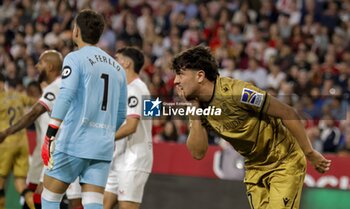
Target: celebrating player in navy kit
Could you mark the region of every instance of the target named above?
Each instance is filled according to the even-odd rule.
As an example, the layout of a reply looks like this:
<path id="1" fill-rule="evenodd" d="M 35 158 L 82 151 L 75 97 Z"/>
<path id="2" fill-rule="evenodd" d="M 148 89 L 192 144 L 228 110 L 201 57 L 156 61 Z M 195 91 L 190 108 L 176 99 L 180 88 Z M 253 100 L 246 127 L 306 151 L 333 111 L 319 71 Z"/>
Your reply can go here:
<path id="1" fill-rule="evenodd" d="M 104 187 L 105 187 L 112 158 L 114 145 L 114 134 L 125 120 L 126 114 L 127 85 L 124 69 L 111 57 L 105 52 L 96 46 L 104 28 L 104 21 L 102 16 L 91 10 L 83 10 L 76 17 L 73 30 L 73 40 L 78 47 L 77 51 L 69 53 L 64 59 L 62 75 L 62 82 L 60 92 L 53 109 L 48 129 L 42 149 L 42 156 L 44 163 L 48 168 L 45 173 L 44 182 L 44 189 L 42 195 L 42 206 L 46 209 L 59 209 L 59 204 L 69 184 L 79 176 L 82 187 L 82 202 L 85 209 L 102 209 Z M 56 133 L 60 127 L 60 132 L 55 140 Z"/>

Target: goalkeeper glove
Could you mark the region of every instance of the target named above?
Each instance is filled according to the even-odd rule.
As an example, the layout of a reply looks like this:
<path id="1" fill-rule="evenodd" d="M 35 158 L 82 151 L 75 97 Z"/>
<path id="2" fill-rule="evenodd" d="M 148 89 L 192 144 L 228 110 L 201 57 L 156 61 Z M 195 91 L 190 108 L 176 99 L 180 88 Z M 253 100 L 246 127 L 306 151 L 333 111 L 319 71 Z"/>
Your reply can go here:
<path id="1" fill-rule="evenodd" d="M 46 135 L 44 139 L 44 142 L 42 146 L 41 154 L 44 165 L 48 167 L 50 169 L 52 169 L 54 163 L 53 160 L 52 156 L 55 146 L 55 136 L 57 132 L 59 127 L 51 123 L 50 123 L 48 127 L 48 129 Z"/>

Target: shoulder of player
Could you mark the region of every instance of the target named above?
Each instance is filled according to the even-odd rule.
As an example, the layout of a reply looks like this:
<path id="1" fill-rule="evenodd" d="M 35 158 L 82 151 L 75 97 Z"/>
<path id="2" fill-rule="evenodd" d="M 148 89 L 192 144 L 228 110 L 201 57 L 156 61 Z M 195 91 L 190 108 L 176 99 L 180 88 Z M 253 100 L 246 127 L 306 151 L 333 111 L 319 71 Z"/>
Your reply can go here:
<path id="1" fill-rule="evenodd" d="M 136 79 L 127 86 L 128 88 L 128 92 L 131 92 L 141 94 L 147 94 L 147 92 L 149 92 L 147 85 L 139 78 Z"/>
<path id="2" fill-rule="evenodd" d="M 262 90 L 250 83 L 242 80 L 234 79 L 225 77 L 221 77 L 220 80 L 220 88 L 216 90 L 218 91 L 225 92 L 230 92 L 230 94 L 237 95 L 239 95 L 243 93 L 244 89 L 251 89 L 255 91 L 262 91 Z"/>
<path id="3" fill-rule="evenodd" d="M 69 52 L 64 58 L 64 60 L 66 60 L 70 59 L 74 60 L 74 59 L 77 55 L 79 51 L 71 51 L 73 52 Z"/>
<path id="4" fill-rule="evenodd" d="M 51 83 L 43 89 L 43 93 L 40 99 L 39 98 L 39 102 L 44 103 L 46 104 L 47 100 L 51 102 L 55 100 L 59 92 L 61 82 L 61 78 L 57 78 L 54 82 Z"/>
<path id="5" fill-rule="evenodd" d="M 70 65 L 78 65 L 79 61 L 81 58 L 78 53 L 80 51 L 73 51 L 69 53 L 64 57 L 63 62 L 63 66 L 62 71 L 64 71 L 67 66 L 70 70 L 72 66 Z"/>
<path id="6" fill-rule="evenodd" d="M 43 90 L 44 93 L 48 91 L 59 91 L 59 90 L 61 83 L 62 80 L 61 77 L 58 77 L 57 79 L 45 87 Z"/>
<path id="7" fill-rule="evenodd" d="M 232 94 L 238 86 L 243 86 L 243 81 L 238 80 L 226 77 L 219 77 L 216 81 L 215 92 L 218 93 L 228 94 Z"/>

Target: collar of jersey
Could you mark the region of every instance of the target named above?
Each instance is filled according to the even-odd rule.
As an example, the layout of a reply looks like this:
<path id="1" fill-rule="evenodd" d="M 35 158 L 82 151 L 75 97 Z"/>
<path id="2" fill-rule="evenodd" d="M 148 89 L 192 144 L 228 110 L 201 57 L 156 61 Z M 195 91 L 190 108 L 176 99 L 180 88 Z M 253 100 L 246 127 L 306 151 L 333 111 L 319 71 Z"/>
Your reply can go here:
<path id="1" fill-rule="evenodd" d="M 203 108 L 204 106 L 204 108 L 208 107 L 210 103 L 211 103 L 215 96 L 216 88 L 217 80 L 220 78 L 218 77 L 214 82 L 214 87 L 212 95 L 209 101 L 207 102 L 201 102 L 201 105 L 199 105 Z"/>

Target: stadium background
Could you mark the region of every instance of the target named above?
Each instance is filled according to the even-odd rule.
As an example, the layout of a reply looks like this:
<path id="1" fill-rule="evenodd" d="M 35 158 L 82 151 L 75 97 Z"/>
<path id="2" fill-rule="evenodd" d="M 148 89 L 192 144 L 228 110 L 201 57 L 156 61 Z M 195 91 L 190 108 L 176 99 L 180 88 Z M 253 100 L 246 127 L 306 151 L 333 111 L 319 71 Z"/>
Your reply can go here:
<path id="1" fill-rule="evenodd" d="M 189 47 L 201 44 L 209 46 L 217 59 L 221 75 L 249 81 L 264 89 L 297 109 L 304 119 L 307 132 L 315 148 L 340 159 L 346 159 L 350 152 L 350 125 L 348 104 L 350 89 L 350 0 L 250 0 L 246 1 L 234 0 L 203 1 L 185 0 L 172 1 L 160 0 L 39 0 L 0 0 L 0 72 L 6 76 L 8 88 L 24 91 L 29 82 L 37 80 L 38 73 L 34 66 L 44 49 L 55 48 L 65 55 L 74 49 L 70 40 L 73 17 L 77 11 L 89 7 L 105 15 L 107 26 L 98 45 L 113 55 L 117 48 L 130 45 L 140 47 L 146 55 L 146 62 L 141 77 L 147 83 L 152 95 L 166 101 L 172 99 L 174 75 L 168 65 L 173 55 Z M 229 198 L 226 207 L 236 205 L 233 198 L 243 194 L 243 188 L 238 184 L 232 183 L 232 187 L 209 193 L 205 197 L 205 192 L 215 191 L 214 187 L 223 188 L 230 184 L 217 179 L 185 177 L 163 176 L 153 175 L 145 195 L 145 209 L 155 195 L 162 191 L 162 182 L 175 182 L 164 190 L 170 194 L 188 197 L 198 201 L 209 200 L 216 202 L 225 202 L 224 198 Z M 153 120 L 153 138 L 155 144 L 168 143 L 170 149 L 184 144 L 188 131 L 186 121 L 167 117 Z M 321 208 L 331 204 L 333 209 L 339 203 L 341 198 L 349 196 L 348 186 L 342 190 L 308 189 L 304 194 L 304 208 Z M 210 142 L 214 148 L 220 145 L 220 140 L 214 135 L 210 135 Z M 340 176 L 350 176 L 349 169 L 342 169 Z M 201 190 L 194 190 L 187 186 L 196 183 Z M 182 167 L 183 171 L 195 169 L 187 164 Z M 349 161 L 345 161 L 341 167 L 345 168 L 349 167 Z M 182 184 L 187 187 L 176 188 L 176 183 Z M 204 182 L 208 182 L 207 187 L 200 187 Z M 171 201 L 164 196 L 164 202 Z M 8 201 L 16 205 L 16 200 Z M 15 197 L 13 193 L 9 193 L 11 197 Z"/>

